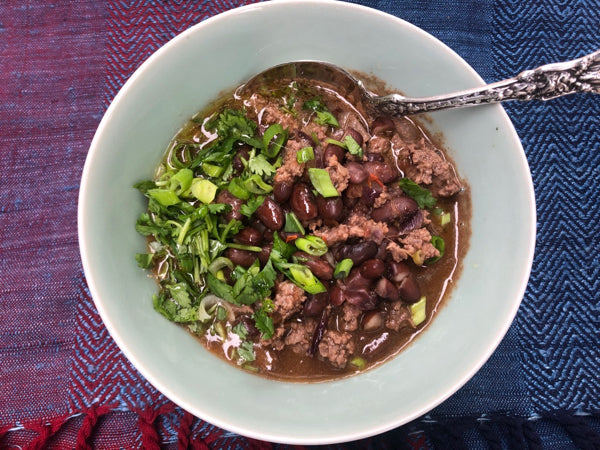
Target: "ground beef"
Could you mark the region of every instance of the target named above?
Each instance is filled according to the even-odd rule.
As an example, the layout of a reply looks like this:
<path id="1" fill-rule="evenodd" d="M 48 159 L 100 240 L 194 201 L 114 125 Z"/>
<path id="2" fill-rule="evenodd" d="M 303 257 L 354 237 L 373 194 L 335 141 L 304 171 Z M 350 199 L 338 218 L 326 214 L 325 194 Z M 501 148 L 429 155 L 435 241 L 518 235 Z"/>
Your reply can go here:
<path id="1" fill-rule="evenodd" d="M 296 119 L 291 115 L 281 110 L 278 105 L 274 103 L 272 99 L 259 94 L 254 94 L 247 100 L 246 105 L 249 111 L 253 111 L 261 128 L 266 129 L 270 123 L 279 123 L 285 128 L 296 128 Z"/>
<path id="2" fill-rule="evenodd" d="M 345 301 L 342 308 L 342 313 L 339 317 L 339 326 L 341 330 L 346 331 L 354 331 L 358 329 L 358 322 L 362 312 L 360 308 Z"/>
<path id="3" fill-rule="evenodd" d="M 278 325 L 280 326 L 275 327 L 274 334 L 270 339 L 266 340 L 262 340 L 261 343 L 266 348 L 271 348 L 278 351 L 282 350 L 285 346 L 284 338 L 286 331 L 286 327 L 282 324 Z"/>
<path id="4" fill-rule="evenodd" d="M 327 165 L 328 165 L 326 169 L 329 174 L 332 183 L 340 195 L 348 186 L 349 182 L 349 171 L 344 166 L 339 163 L 337 157 L 333 154 L 327 161 Z"/>
<path id="5" fill-rule="evenodd" d="M 314 234 L 322 238 L 331 246 L 337 243 L 345 241 L 353 237 L 363 238 L 375 241 L 375 242 L 380 245 L 388 231 L 387 223 L 377 222 L 367 218 L 361 214 L 351 214 L 347 221 L 335 227 L 323 227 L 319 230 L 315 230 Z"/>
<path id="6" fill-rule="evenodd" d="M 410 313 L 407 307 L 400 301 L 397 301 L 390 304 L 388 310 L 386 317 L 385 326 L 389 329 L 396 331 L 398 331 L 402 328 L 409 326 L 411 326 L 410 317 Z"/>
<path id="7" fill-rule="evenodd" d="M 399 262 L 413 256 L 420 251 L 421 253 L 421 259 L 425 260 L 430 258 L 439 256 L 439 251 L 431 243 L 431 233 L 425 228 L 420 228 L 410 232 L 406 235 L 398 238 L 398 242 L 391 240 L 387 243 L 386 249 L 395 261 Z"/>
<path id="8" fill-rule="evenodd" d="M 289 281 L 283 281 L 276 286 L 276 293 L 273 301 L 274 305 L 274 313 L 281 317 L 281 320 L 285 320 L 302 309 L 304 301 L 306 300 L 306 296 L 304 290 L 295 284 Z"/>
<path id="9" fill-rule="evenodd" d="M 292 322 L 290 326 L 290 330 L 283 343 L 296 353 L 302 354 L 306 354 L 309 350 L 317 324 L 316 320 L 309 318 L 304 318 L 302 322 Z"/>
<path id="10" fill-rule="evenodd" d="M 322 357 L 330 361 L 333 366 L 340 368 L 344 368 L 347 364 L 349 358 L 354 351 L 354 343 L 350 333 L 327 330 L 324 334 L 322 339 L 318 346 L 319 354 Z"/>
<path id="11" fill-rule="evenodd" d="M 444 197 L 448 197 L 455 194 L 461 190 L 461 184 L 451 164 L 445 160 L 441 153 L 434 148 L 431 144 L 423 139 L 419 142 L 415 144 L 407 144 L 399 139 L 398 135 L 392 136 L 392 144 L 397 150 L 398 159 L 401 163 L 401 168 L 405 173 L 406 176 L 418 184 L 427 185 L 435 196 Z"/>
<path id="12" fill-rule="evenodd" d="M 303 174 L 305 167 L 305 163 L 299 163 L 297 160 L 297 152 L 305 146 L 303 142 L 299 140 L 288 140 L 286 146 L 283 150 L 283 161 L 281 166 L 276 171 L 274 178 L 274 182 L 287 182 L 292 183 Z"/>
<path id="13" fill-rule="evenodd" d="M 390 147 L 390 141 L 388 137 L 375 135 L 368 142 L 368 152 L 371 153 L 386 155 L 388 154 Z"/>

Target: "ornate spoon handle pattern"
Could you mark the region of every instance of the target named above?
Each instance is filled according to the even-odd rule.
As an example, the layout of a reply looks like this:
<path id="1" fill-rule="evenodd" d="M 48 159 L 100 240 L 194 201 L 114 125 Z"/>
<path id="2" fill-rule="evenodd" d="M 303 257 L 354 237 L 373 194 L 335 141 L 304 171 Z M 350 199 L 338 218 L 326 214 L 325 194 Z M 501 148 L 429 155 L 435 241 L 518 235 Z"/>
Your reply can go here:
<path id="1" fill-rule="evenodd" d="M 396 94 L 380 97 L 372 97 L 369 102 L 376 108 L 394 115 L 406 115 L 445 109 L 515 100 L 525 101 L 532 100 L 547 100 L 562 96 L 580 92 L 595 93 L 600 93 L 600 50 L 571 61 L 544 65 L 534 69 L 524 71 L 514 77 L 478 88 L 471 89 L 451 94 L 422 98 L 409 98 Z"/>

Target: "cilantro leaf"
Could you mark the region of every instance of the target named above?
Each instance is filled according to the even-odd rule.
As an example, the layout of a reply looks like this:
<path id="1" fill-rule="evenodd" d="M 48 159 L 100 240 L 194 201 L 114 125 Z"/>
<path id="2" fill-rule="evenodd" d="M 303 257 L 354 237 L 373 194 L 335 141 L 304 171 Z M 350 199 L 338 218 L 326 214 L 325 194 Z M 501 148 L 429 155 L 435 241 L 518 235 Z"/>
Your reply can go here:
<path id="1" fill-rule="evenodd" d="M 216 130 L 219 137 L 226 138 L 232 138 L 239 139 L 243 137 L 253 137 L 257 127 L 256 123 L 246 118 L 243 111 L 237 110 L 227 109 L 220 114 L 207 125 L 207 128 Z"/>
<path id="2" fill-rule="evenodd" d="M 327 111 L 316 111 L 317 117 L 314 121 L 320 125 L 330 125 L 336 128 L 339 127 L 339 123 L 335 117 L 331 112 Z"/>
<path id="3" fill-rule="evenodd" d="M 274 326 L 272 318 L 268 314 L 272 312 L 274 308 L 273 300 L 267 298 L 263 300 L 261 307 L 253 314 L 253 320 L 254 318 L 256 328 L 261 332 L 262 339 L 269 339 L 273 336 L 274 332 Z"/>
<path id="4" fill-rule="evenodd" d="M 417 202 L 420 209 L 433 207 L 436 203 L 436 199 L 428 189 L 422 187 L 413 181 L 407 178 L 402 178 L 399 182 L 401 189 L 410 197 Z"/>
<path id="5" fill-rule="evenodd" d="M 255 355 L 253 345 L 253 343 L 249 341 L 243 341 L 237 349 L 238 356 L 240 357 L 240 363 L 249 362 L 253 362 L 255 359 Z"/>
<path id="6" fill-rule="evenodd" d="M 233 290 L 231 286 L 224 282 L 220 280 L 215 276 L 209 272 L 206 276 L 207 287 L 212 293 L 218 297 L 235 304 L 239 304 L 235 300 L 233 296 Z"/>
<path id="7" fill-rule="evenodd" d="M 268 296 L 273 288 L 276 277 L 276 272 L 270 260 L 261 271 L 256 273 L 254 269 L 259 267 L 258 261 L 248 269 L 244 276 L 239 279 L 234 287 L 234 293 L 239 282 L 242 287 L 239 294 L 236 299 L 236 302 L 243 304 L 249 305 Z"/>
<path id="8" fill-rule="evenodd" d="M 261 206 L 264 201 L 265 197 L 258 195 L 249 199 L 246 203 L 241 206 L 240 210 L 241 214 L 245 215 L 246 217 L 250 218 L 255 211 Z"/>
<path id="9" fill-rule="evenodd" d="M 260 154 L 251 157 L 248 162 L 248 167 L 251 172 L 260 176 L 270 176 L 275 173 L 275 169 L 269 161 L 265 157 L 264 155 Z"/>
<path id="10" fill-rule="evenodd" d="M 135 255 L 135 258 L 137 262 L 139 267 L 146 269 L 150 268 L 152 266 L 153 258 L 154 254 L 150 253 L 139 253 Z"/>

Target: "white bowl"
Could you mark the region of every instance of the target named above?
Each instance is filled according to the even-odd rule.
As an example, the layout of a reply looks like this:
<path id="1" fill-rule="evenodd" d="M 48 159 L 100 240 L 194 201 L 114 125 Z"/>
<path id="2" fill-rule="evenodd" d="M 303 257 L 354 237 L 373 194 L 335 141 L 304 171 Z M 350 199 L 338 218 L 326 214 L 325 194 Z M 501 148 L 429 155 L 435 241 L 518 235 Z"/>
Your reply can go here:
<path id="1" fill-rule="evenodd" d="M 343 3 L 320 0 L 294 0 L 257 4 L 226 12 L 188 29 L 151 56 L 126 83 L 108 109 L 93 140 L 84 169 L 80 191 L 78 223 L 82 260 L 91 293 L 108 330 L 133 365 L 162 393 L 189 412 L 220 427 L 258 439 L 297 444 L 321 444 L 354 440 L 384 432 L 422 415 L 458 390 L 484 363 L 502 339 L 518 309 L 531 269 L 535 236 L 535 206 L 531 179 L 519 138 L 503 109 L 497 105 L 435 113 L 430 130 L 444 134 L 445 143 L 461 174 L 471 185 L 473 210 L 471 243 L 461 276 L 449 300 L 427 331 L 396 358 L 364 374 L 334 382 L 303 384 L 272 381 L 236 369 L 206 351 L 191 335 L 153 310 L 151 299 L 157 289 L 155 283 L 135 265 L 134 254 L 143 251 L 146 241 L 133 229 L 137 216 L 144 208 L 144 199 L 131 185 L 151 176 L 169 140 L 190 116 L 204 107 L 222 91 L 234 87 L 265 68 L 288 61 L 308 59 L 328 61 L 349 69 L 372 73 L 409 96 L 432 95 L 484 84 L 481 78 L 459 56 L 429 34 L 397 18 L 368 8 Z"/>

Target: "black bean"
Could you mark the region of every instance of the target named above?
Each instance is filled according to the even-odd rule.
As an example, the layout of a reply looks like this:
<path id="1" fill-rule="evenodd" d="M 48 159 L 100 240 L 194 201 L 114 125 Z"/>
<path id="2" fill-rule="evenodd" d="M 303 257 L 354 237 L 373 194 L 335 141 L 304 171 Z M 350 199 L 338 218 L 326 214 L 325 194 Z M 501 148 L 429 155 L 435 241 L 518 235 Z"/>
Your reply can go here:
<path id="1" fill-rule="evenodd" d="M 345 149 L 334 144 L 328 144 L 323 153 L 323 162 L 324 166 L 328 166 L 330 162 L 328 162 L 332 155 L 335 155 L 339 163 L 343 162 L 345 158 Z"/>
<path id="2" fill-rule="evenodd" d="M 348 276 L 344 281 L 344 285 L 350 290 L 359 289 L 369 289 L 372 283 L 372 280 L 363 276 L 359 268 L 355 266 L 350 272 Z"/>
<path id="3" fill-rule="evenodd" d="M 421 296 L 421 292 L 415 276 L 411 272 L 400 284 L 398 290 L 399 295 L 402 300 L 406 303 L 412 304 L 418 301 Z"/>
<path id="4" fill-rule="evenodd" d="M 364 313 L 362 321 L 362 327 L 364 331 L 375 331 L 379 329 L 383 326 L 384 322 L 384 315 L 381 311 L 375 310 Z"/>
<path id="5" fill-rule="evenodd" d="M 397 301 L 399 298 L 399 294 L 398 289 L 391 281 L 386 278 L 380 278 L 375 286 L 375 293 L 380 297 L 385 300 L 393 301 Z"/>
<path id="6" fill-rule="evenodd" d="M 329 294 L 326 292 L 318 294 L 312 295 L 308 298 L 304 304 L 304 315 L 310 317 L 316 317 L 320 316 L 325 308 L 329 302 Z"/>
<path id="7" fill-rule="evenodd" d="M 346 289 L 344 293 L 345 300 L 349 303 L 354 305 L 358 307 L 362 310 L 370 310 L 375 308 L 377 304 L 377 295 L 373 291 L 365 289 Z"/>
<path id="8" fill-rule="evenodd" d="M 298 183 L 294 186 L 290 201 L 290 205 L 293 211 L 300 220 L 307 221 L 316 218 L 318 214 L 318 210 L 315 198 L 308 186 L 303 183 Z"/>
<path id="9" fill-rule="evenodd" d="M 256 217 L 268 228 L 271 230 L 278 230 L 282 228 L 284 224 L 284 215 L 282 210 L 278 203 L 269 197 L 266 197 L 261 205 L 255 212 Z"/>
<path id="10" fill-rule="evenodd" d="M 360 271 L 363 277 L 371 279 L 375 279 L 380 277 L 384 272 L 386 268 L 384 262 L 380 259 L 369 259 L 362 263 L 360 267 Z"/>
<path id="11" fill-rule="evenodd" d="M 358 184 L 362 183 L 367 180 L 368 176 L 368 172 L 363 166 L 362 164 L 355 162 L 348 162 L 345 166 L 349 173 L 349 182 L 353 184 Z"/>
<path id="12" fill-rule="evenodd" d="M 293 189 L 293 183 L 286 181 L 278 181 L 274 183 L 273 190 L 273 195 L 275 200 L 279 203 L 284 203 L 288 201 L 292 193 Z"/>
<path id="13" fill-rule="evenodd" d="M 387 277 L 392 281 L 398 285 L 408 276 L 411 274 L 410 269 L 408 265 L 404 262 L 390 261 L 387 265 Z"/>
<path id="14" fill-rule="evenodd" d="M 319 196 L 316 198 L 318 210 L 320 217 L 326 220 L 330 220 L 337 221 L 342 217 L 343 213 L 343 209 L 344 205 L 341 197 L 337 197 L 325 198 Z"/>
<path id="15" fill-rule="evenodd" d="M 230 221 L 234 219 L 238 220 L 242 220 L 244 217 L 240 211 L 244 201 L 236 197 L 227 190 L 223 190 L 218 193 L 216 200 L 216 203 L 221 203 L 226 204 L 231 206 L 231 210 L 224 215 L 225 221 Z"/>
<path id="16" fill-rule="evenodd" d="M 241 266 L 246 268 L 251 266 L 258 257 L 257 253 L 246 250 L 232 248 L 228 248 L 224 253 L 224 256 L 230 259 L 233 264 Z"/>
<path id="17" fill-rule="evenodd" d="M 369 173 L 375 176 L 384 184 L 386 184 L 396 180 L 399 176 L 399 173 L 397 169 L 383 162 L 372 161 L 364 162 L 364 167 Z"/>
<path id="18" fill-rule="evenodd" d="M 346 131 L 344 135 L 344 139 L 346 135 L 347 135 L 351 136 L 358 145 L 362 147 L 364 140 L 362 134 L 357 130 L 353 128 L 349 127 Z"/>
<path id="19" fill-rule="evenodd" d="M 387 202 L 381 207 L 373 209 L 371 216 L 372 219 L 379 222 L 388 222 L 396 220 L 400 223 L 402 223 L 408 220 L 419 211 L 418 205 L 412 198 L 405 196 L 400 196 L 392 199 Z"/>
<path id="20" fill-rule="evenodd" d="M 272 248 L 272 244 L 271 243 L 267 244 L 266 244 L 261 247 L 261 251 L 258 255 L 258 258 L 261 264 L 264 265 L 268 262 Z"/>
<path id="21" fill-rule="evenodd" d="M 338 286 L 334 286 L 329 290 L 329 295 L 330 303 L 335 306 L 339 306 L 342 305 L 345 300 L 344 293 L 342 289 Z"/>
<path id="22" fill-rule="evenodd" d="M 327 261 L 316 256 L 310 255 L 304 252 L 299 251 L 294 253 L 293 257 L 294 256 L 298 258 L 302 264 L 306 265 L 317 278 L 324 280 L 331 280 L 333 277 L 333 269 Z"/>
<path id="23" fill-rule="evenodd" d="M 239 232 L 233 237 L 233 241 L 237 243 L 247 245 L 254 246 L 258 246 L 262 241 L 262 233 L 256 229 L 251 227 L 243 229 Z"/>
<path id="24" fill-rule="evenodd" d="M 393 120 L 388 117 L 378 117 L 371 123 L 371 134 L 375 135 L 376 134 L 380 134 L 386 132 L 390 132 L 395 130 L 395 126 Z"/>
<path id="25" fill-rule="evenodd" d="M 336 259 L 339 261 L 346 258 L 351 258 L 356 267 L 368 259 L 372 258 L 376 255 L 378 248 L 377 244 L 372 241 L 363 241 L 356 244 L 346 244 L 339 247 Z"/>

